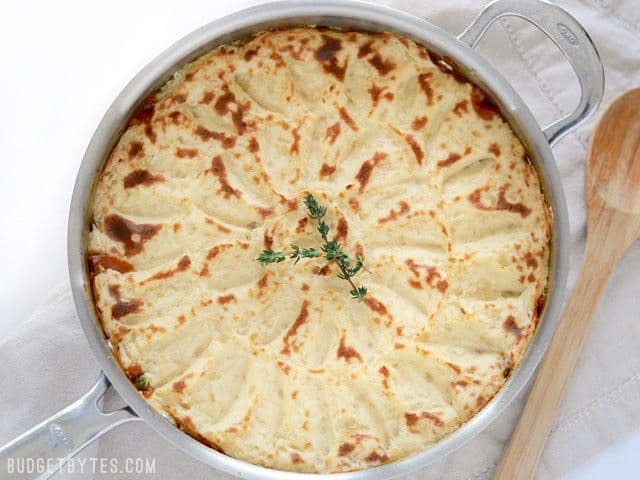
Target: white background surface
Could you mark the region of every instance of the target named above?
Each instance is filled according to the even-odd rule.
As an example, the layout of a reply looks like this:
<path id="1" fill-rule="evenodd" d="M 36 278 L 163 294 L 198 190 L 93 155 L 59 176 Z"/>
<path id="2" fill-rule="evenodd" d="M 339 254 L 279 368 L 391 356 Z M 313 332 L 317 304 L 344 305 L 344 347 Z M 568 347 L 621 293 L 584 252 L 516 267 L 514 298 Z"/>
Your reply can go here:
<path id="1" fill-rule="evenodd" d="M 54 286 L 67 281 L 66 260 L 66 229 L 68 208 L 76 172 L 91 134 L 114 97 L 146 63 L 174 41 L 212 19 L 259 2 L 246 0 L 225 2 L 212 0 L 166 1 L 127 1 L 93 2 L 68 0 L 55 2 L 26 2 L 18 0 L 5 0 L 0 17 L 0 54 L 3 72 L 0 93 L 0 156 L 2 164 L 0 179 L 0 204 L 2 208 L 0 231 L 0 339 L 6 336 L 30 315 Z M 570 475 L 573 479 L 638 478 L 640 443 L 640 434 L 619 444 Z"/>

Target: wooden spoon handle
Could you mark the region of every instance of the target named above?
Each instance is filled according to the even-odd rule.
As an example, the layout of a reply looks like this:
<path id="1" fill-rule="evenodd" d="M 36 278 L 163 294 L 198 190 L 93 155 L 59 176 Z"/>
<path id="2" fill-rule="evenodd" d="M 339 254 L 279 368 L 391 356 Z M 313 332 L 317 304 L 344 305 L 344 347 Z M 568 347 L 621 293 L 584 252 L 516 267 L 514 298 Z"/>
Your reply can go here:
<path id="1" fill-rule="evenodd" d="M 518 423 L 513 433 L 500 466 L 495 475 L 493 480 L 521 480 L 533 478 L 537 464 L 542 453 L 566 385 L 574 369 L 591 323 L 591 319 L 603 289 L 614 265 L 614 261 L 601 251 L 587 248 L 581 269 L 574 288 L 568 300 L 563 313 Z"/>

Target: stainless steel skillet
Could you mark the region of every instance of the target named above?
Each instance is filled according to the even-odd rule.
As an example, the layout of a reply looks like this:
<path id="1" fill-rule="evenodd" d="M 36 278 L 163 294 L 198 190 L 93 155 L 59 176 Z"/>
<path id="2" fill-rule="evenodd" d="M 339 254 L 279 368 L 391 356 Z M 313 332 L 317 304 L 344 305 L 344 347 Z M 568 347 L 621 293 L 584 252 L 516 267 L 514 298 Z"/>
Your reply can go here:
<path id="1" fill-rule="evenodd" d="M 123 90 L 106 113 L 89 144 L 77 177 L 70 210 L 68 236 L 69 271 L 77 313 L 85 335 L 104 371 L 97 383 L 85 396 L 0 449 L 0 478 L 46 478 L 54 472 L 7 476 L 8 458 L 69 458 L 104 433 L 125 422 L 143 420 L 174 445 L 201 461 L 223 471 L 243 478 L 296 480 L 309 478 L 386 479 L 418 470 L 457 449 L 490 424 L 515 397 L 535 370 L 552 336 L 564 297 L 569 259 L 569 240 L 568 217 L 561 181 L 550 147 L 591 114 L 600 102 L 604 86 L 603 68 L 593 42 L 578 22 L 563 10 L 542 0 L 497 0 L 486 7 L 463 33 L 455 37 L 422 19 L 394 9 L 351 0 L 293 0 L 267 4 L 239 12 L 208 24 L 180 40 L 147 65 Z M 114 358 L 95 312 L 88 286 L 85 240 L 89 222 L 85 207 L 92 194 L 92 188 L 110 151 L 124 129 L 129 116 L 140 102 L 164 83 L 174 71 L 215 46 L 242 38 L 261 30 L 311 24 L 371 31 L 390 31 L 410 38 L 453 63 L 460 72 L 489 93 L 526 147 L 541 179 L 546 198 L 554 213 L 552 245 L 551 274 L 546 303 L 536 335 L 525 358 L 504 387 L 480 413 L 456 431 L 435 445 L 400 461 L 363 471 L 328 475 L 315 475 L 271 470 L 223 455 L 194 440 L 152 409 L 127 378 Z M 563 52 L 573 67 L 581 85 L 581 98 L 574 112 L 542 129 L 512 86 L 473 49 L 488 27 L 499 18 L 508 15 L 521 17 L 534 24 L 550 37 Z M 111 413 L 103 413 L 96 403 L 109 388 L 114 388 L 128 406 Z"/>

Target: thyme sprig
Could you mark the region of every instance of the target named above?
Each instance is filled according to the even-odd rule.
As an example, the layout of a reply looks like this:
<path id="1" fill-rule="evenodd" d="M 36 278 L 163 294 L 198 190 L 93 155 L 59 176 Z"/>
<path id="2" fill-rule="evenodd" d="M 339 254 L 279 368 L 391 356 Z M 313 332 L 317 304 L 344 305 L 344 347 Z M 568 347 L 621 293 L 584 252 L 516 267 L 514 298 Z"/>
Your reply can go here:
<path id="1" fill-rule="evenodd" d="M 342 279 L 348 281 L 351 287 L 350 294 L 352 298 L 361 301 L 367 295 L 367 287 L 355 285 L 352 279 L 364 266 L 364 259 L 360 255 L 354 260 L 342 250 L 342 246 L 340 242 L 328 239 L 330 228 L 324 218 L 327 212 L 327 208 L 319 204 L 312 194 L 308 194 L 303 202 L 307 209 L 308 217 L 317 220 L 317 230 L 324 242 L 320 249 L 312 248 L 301 248 L 297 245 L 291 245 L 291 252 L 288 257 L 294 260 L 294 266 L 302 259 L 324 257 L 328 264 L 333 262 L 337 264 L 340 272 L 337 276 Z M 259 262 L 265 264 L 285 262 L 287 255 L 281 251 L 265 250 L 256 258 Z"/>

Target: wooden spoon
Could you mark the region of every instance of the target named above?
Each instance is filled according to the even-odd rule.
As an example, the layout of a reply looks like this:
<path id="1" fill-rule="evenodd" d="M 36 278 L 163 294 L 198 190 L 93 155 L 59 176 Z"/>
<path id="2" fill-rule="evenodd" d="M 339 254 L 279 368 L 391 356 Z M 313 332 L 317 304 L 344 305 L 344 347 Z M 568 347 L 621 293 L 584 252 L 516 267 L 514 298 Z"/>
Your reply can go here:
<path id="1" fill-rule="evenodd" d="M 602 116 L 591 139 L 585 186 L 587 206 L 587 235 L 586 248 L 580 272 L 529 396 L 519 421 L 513 433 L 502 462 L 494 478 L 498 480 L 533 479 L 537 464 L 542 453 L 566 384 L 572 374 L 591 323 L 591 319 L 602 291 L 616 263 L 633 241 L 640 236 L 640 87 L 627 92 L 612 102 Z"/>

